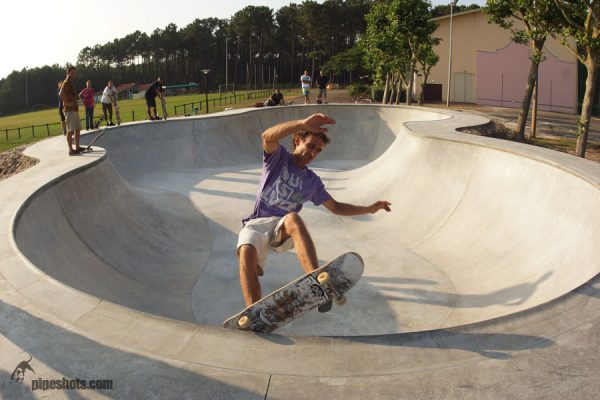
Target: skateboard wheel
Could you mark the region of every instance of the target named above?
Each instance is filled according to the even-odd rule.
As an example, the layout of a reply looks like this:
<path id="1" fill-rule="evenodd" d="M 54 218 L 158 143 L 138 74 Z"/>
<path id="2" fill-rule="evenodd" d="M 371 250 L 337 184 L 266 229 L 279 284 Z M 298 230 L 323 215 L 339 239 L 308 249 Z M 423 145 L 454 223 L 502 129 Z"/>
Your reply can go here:
<path id="1" fill-rule="evenodd" d="M 341 297 L 335 299 L 335 302 L 336 304 L 341 306 L 345 304 L 346 302 L 346 297 L 342 295 Z"/>
<path id="2" fill-rule="evenodd" d="M 238 322 L 239 327 L 243 329 L 247 328 L 250 323 L 250 319 L 246 316 L 241 317 Z"/>
<path id="3" fill-rule="evenodd" d="M 327 284 L 329 282 L 330 278 L 329 274 L 326 272 L 321 272 L 317 277 L 318 282 L 323 285 L 323 284 Z"/>

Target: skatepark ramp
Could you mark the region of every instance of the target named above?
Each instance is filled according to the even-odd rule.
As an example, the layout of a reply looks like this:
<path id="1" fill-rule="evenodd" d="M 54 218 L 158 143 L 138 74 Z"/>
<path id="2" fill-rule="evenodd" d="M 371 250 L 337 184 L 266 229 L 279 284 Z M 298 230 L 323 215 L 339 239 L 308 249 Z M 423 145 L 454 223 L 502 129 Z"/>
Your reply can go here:
<path id="1" fill-rule="evenodd" d="M 312 167 L 321 176 L 332 196 L 339 201 L 366 205 L 380 199 L 392 202 L 392 212 L 356 217 L 337 217 L 324 208 L 307 204 L 301 213 L 314 239 L 321 263 L 347 251 L 357 251 L 365 261 L 365 275 L 348 296 L 347 304 L 324 315 L 314 312 L 282 329 L 281 334 L 354 336 L 412 332 L 459 326 L 505 316 L 549 302 L 587 282 L 600 271 L 600 188 L 568 165 L 567 155 L 556 155 L 565 163 L 554 161 L 550 150 L 547 158 L 529 155 L 524 145 L 456 133 L 457 115 L 423 108 L 342 105 L 247 110 L 206 117 L 126 125 L 109 130 L 97 144 L 108 150 L 106 158 L 46 186 L 29 199 L 15 223 L 15 241 L 20 251 L 43 273 L 77 290 L 132 309 L 173 319 L 216 325 L 243 308 L 235 246 L 242 219 L 252 211 L 259 180 L 262 154 L 260 136 L 263 130 L 280 122 L 323 111 L 338 121 L 330 130 L 332 141 Z M 271 255 L 262 282 L 264 295 L 303 273 L 293 252 Z"/>

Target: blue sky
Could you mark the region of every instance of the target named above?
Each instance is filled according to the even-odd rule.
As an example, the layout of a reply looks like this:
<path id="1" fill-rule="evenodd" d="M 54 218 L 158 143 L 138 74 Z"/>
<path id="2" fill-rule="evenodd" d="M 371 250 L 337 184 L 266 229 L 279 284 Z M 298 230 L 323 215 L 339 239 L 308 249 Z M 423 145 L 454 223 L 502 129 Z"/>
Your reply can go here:
<path id="1" fill-rule="evenodd" d="M 137 30 L 148 32 L 172 22 L 180 26 L 185 26 L 196 18 L 214 17 L 227 18 L 247 5 L 265 5 L 277 9 L 292 2 L 299 3 L 301 1 L 279 0 L 260 1 L 238 0 L 172 0 L 168 1 L 160 0 L 31 0 L 27 1 L 3 1 L 3 18 L 0 27 L 0 35 L 3 39 L 0 61 L 0 79 L 14 70 L 57 63 L 61 64 L 74 63 L 79 52 L 83 47 L 109 41 Z M 459 0 L 459 4 L 485 4 L 485 0 Z M 433 5 L 448 3 L 450 1 L 432 0 Z"/>

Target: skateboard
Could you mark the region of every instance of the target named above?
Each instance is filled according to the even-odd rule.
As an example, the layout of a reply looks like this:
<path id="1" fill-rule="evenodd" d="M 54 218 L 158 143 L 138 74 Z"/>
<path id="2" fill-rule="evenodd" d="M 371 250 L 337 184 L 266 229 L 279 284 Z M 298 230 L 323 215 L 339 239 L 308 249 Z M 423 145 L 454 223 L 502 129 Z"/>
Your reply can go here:
<path id="1" fill-rule="evenodd" d="M 102 115 L 97 121 L 95 124 L 95 129 L 99 129 L 99 127 L 101 123 L 104 119 L 104 118 Z"/>
<path id="2" fill-rule="evenodd" d="M 161 101 L 163 115 L 163 119 L 166 120 L 167 120 L 168 116 L 166 106 L 166 102 L 163 98 Z"/>
<path id="3" fill-rule="evenodd" d="M 343 305 L 346 301 L 344 294 L 356 284 L 362 275 L 364 266 L 361 256 L 353 252 L 343 254 L 321 267 L 296 279 L 253 304 L 224 322 L 222 327 L 266 333 L 272 332 L 323 304 L 333 300 L 338 305 Z"/>
<path id="4" fill-rule="evenodd" d="M 117 126 L 120 126 L 121 122 L 121 119 L 120 110 L 118 105 L 115 105 L 114 108 L 116 118 L 117 122 Z M 95 129 L 99 129 L 99 127 L 102 121 L 105 121 L 104 115 L 101 115 L 95 124 Z"/>
<path id="5" fill-rule="evenodd" d="M 115 109 L 115 113 L 117 122 L 117 126 L 120 126 L 121 122 L 121 117 L 120 110 L 119 106 L 115 104 L 114 109 Z"/>
<path id="6" fill-rule="evenodd" d="M 104 127 L 100 133 L 83 149 L 84 154 L 85 153 L 94 151 L 92 149 L 92 147 L 103 135 L 106 132 L 107 128 L 108 127 Z"/>

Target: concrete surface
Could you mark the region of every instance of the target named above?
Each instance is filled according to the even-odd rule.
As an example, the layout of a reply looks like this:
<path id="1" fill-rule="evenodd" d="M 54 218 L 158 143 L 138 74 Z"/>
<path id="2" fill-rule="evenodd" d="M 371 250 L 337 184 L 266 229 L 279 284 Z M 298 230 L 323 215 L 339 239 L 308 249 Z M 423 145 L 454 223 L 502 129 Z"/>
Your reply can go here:
<path id="1" fill-rule="evenodd" d="M 7 231 L 0 263 L 1 348 L 8 358 L 0 367 L 8 371 L 29 353 L 39 375 L 112 377 L 119 388 L 101 395 L 117 398 L 302 398 L 325 394 L 332 398 L 396 398 L 401 394 L 416 398 L 585 398 L 598 389 L 598 290 L 600 210 L 600 167 L 594 163 L 544 149 L 453 132 L 453 128 L 486 123 L 484 118 L 423 108 L 340 105 L 229 112 L 210 117 L 126 125 L 110 130 L 99 143 L 108 151 L 67 158 L 62 138 L 48 140 L 28 148 L 27 154 L 42 159 L 38 165 L 0 184 L 4 200 L 0 216 Z M 393 213 L 353 218 L 335 217 L 322 208 L 308 207 L 301 213 L 313 234 L 322 262 L 346 250 L 357 250 L 366 260 L 365 276 L 348 297 L 348 304 L 325 316 L 313 314 L 290 325 L 278 335 L 259 335 L 220 329 L 222 320 L 242 308 L 234 249 L 241 218 L 251 211 L 260 171 L 260 131 L 279 121 L 303 117 L 319 109 L 339 120 L 331 132 L 333 142 L 315 165 L 335 199 L 364 204 L 383 198 L 393 202 Z M 272 255 L 263 282 L 264 292 L 276 288 L 301 273 L 294 254 Z M 7 381 L 0 388 L 9 398 L 22 389 L 34 397 L 45 395 Z M 52 398 L 69 398 L 69 392 L 57 391 Z"/>

